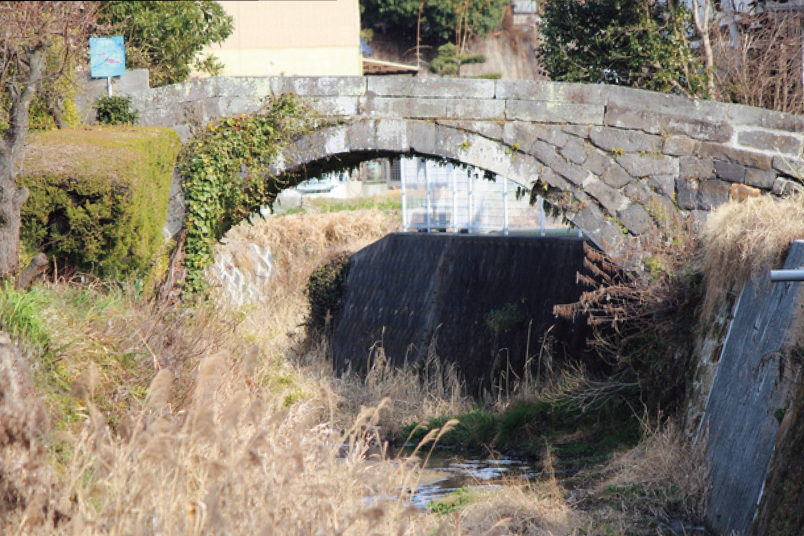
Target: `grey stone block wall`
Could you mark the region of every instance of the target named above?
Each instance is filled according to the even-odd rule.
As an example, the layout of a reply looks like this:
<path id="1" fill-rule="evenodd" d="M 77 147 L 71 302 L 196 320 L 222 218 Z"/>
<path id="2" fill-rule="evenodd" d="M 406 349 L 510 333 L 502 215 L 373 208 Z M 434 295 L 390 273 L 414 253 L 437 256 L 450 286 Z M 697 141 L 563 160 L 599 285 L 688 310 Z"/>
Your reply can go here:
<path id="1" fill-rule="evenodd" d="M 380 151 L 418 154 L 461 161 L 529 185 L 538 180 L 550 187 L 546 197 L 558 205 L 600 246 L 606 249 L 619 245 L 625 236 L 641 234 L 674 218 L 672 212 L 700 215 L 731 198 L 735 183 L 776 195 L 787 195 L 800 188 L 804 167 L 804 117 L 747 107 L 613 86 L 572 84 L 540 81 L 482 80 L 393 77 L 213 77 L 131 94 L 144 124 L 175 128 L 185 142 L 197 129 L 220 117 L 257 111 L 269 96 L 297 92 L 326 117 L 350 124 L 302 139 L 272 168 L 275 173 L 327 162 L 336 168 L 341 154 L 359 152 L 367 158 Z"/>

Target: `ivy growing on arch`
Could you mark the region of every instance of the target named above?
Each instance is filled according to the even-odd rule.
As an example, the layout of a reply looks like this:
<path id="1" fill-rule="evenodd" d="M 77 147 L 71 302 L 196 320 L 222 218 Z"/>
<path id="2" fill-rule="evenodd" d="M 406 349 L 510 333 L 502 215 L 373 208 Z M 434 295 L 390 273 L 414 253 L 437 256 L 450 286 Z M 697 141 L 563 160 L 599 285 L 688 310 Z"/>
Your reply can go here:
<path id="1" fill-rule="evenodd" d="M 317 114 L 296 95 L 284 94 L 269 99 L 263 109 L 254 114 L 223 118 L 208 124 L 206 129 L 188 143 L 179 159 L 178 168 L 182 176 L 182 183 L 186 204 L 185 228 L 186 232 L 185 263 L 187 270 L 186 291 L 195 292 L 203 288 L 203 270 L 212 262 L 214 246 L 229 229 L 264 206 L 272 205 L 280 191 L 292 185 L 294 178 L 286 176 L 281 179 L 267 174 L 268 166 L 292 140 L 321 126 Z"/>

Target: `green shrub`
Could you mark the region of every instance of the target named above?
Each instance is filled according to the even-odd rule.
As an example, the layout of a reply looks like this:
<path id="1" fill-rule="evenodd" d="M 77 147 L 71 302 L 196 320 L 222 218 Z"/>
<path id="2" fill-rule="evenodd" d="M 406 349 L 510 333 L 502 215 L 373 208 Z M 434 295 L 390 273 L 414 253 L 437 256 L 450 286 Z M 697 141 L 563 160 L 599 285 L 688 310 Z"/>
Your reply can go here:
<path id="1" fill-rule="evenodd" d="M 306 291 L 310 305 L 310 316 L 307 325 L 314 330 L 321 330 L 334 325 L 337 316 L 340 311 L 346 288 L 346 282 L 350 267 L 351 253 L 339 253 L 331 257 L 325 264 L 314 270 L 309 279 Z"/>
<path id="2" fill-rule="evenodd" d="M 59 267 L 69 266 L 94 272 L 102 276 L 143 273 L 148 269 L 158 248 L 163 243 L 162 230 L 165 221 L 171 181 L 179 146 L 178 136 L 172 130 L 140 127 L 96 127 L 43 132 L 31 136 L 20 184 L 29 188 L 30 197 L 23 207 L 21 237 L 29 249 L 41 250 L 56 259 Z"/>
<path id="3" fill-rule="evenodd" d="M 123 125 L 128 124 L 133 125 L 139 117 L 139 112 L 135 109 L 131 108 L 131 101 L 130 97 L 114 96 L 99 97 L 94 105 L 97 112 L 97 119 L 99 124 L 108 125 Z"/>

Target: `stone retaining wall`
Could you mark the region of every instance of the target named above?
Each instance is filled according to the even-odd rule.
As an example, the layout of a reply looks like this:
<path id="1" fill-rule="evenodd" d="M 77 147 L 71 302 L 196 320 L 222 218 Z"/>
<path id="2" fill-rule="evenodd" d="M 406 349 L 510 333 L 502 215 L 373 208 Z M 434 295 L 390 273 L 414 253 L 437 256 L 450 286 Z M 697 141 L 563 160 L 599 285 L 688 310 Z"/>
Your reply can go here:
<path id="1" fill-rule="evenodd" d="M 340 121 L 300 140 L 273 169 L 278 172 L 343 165 L 344 154 L 368 159 L 378 154 L 411 153 L 450 159 L 473 165 L 528 185 L 539 178 L 546 197 L 565 211 L 568 217 L 604 249 L 620 242 L 625 234 L 640 235 L 658 224 L 666 224 L 678 212 L 699 217 L 730 198 L 771 193 L 782 196 L 799 187 L 799 177 L 804 176 L 804 116 L 614 86 L 502 80 L 479 80 L 396 77 L 355 77 L 291 78 L 222 77 L 201 79 L 132 94 L 143 124 L 173 127 L 186 140 L 197 128 L 218 117 L 257 111 L 266 97 L 286 93 L 300 94 L 322 113 Z"/>

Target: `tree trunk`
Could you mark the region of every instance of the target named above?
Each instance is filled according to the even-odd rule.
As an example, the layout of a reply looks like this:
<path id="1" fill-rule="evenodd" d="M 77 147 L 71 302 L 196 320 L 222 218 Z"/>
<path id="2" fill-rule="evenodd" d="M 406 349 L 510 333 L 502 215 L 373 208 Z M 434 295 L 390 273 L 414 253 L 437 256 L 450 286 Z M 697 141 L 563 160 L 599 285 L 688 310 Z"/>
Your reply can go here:
<path id="1" fill-rule="evenodd" d="M 19 256 L 19 240 L 21 216 L 21 207 L 29 195 L 26 188 L 18 188 L 16 182 L 13 177 L 12 166 L 8 159 L 3 159 L 0 163 L 0 277 L 12 276 L 17 268 Z"/>

